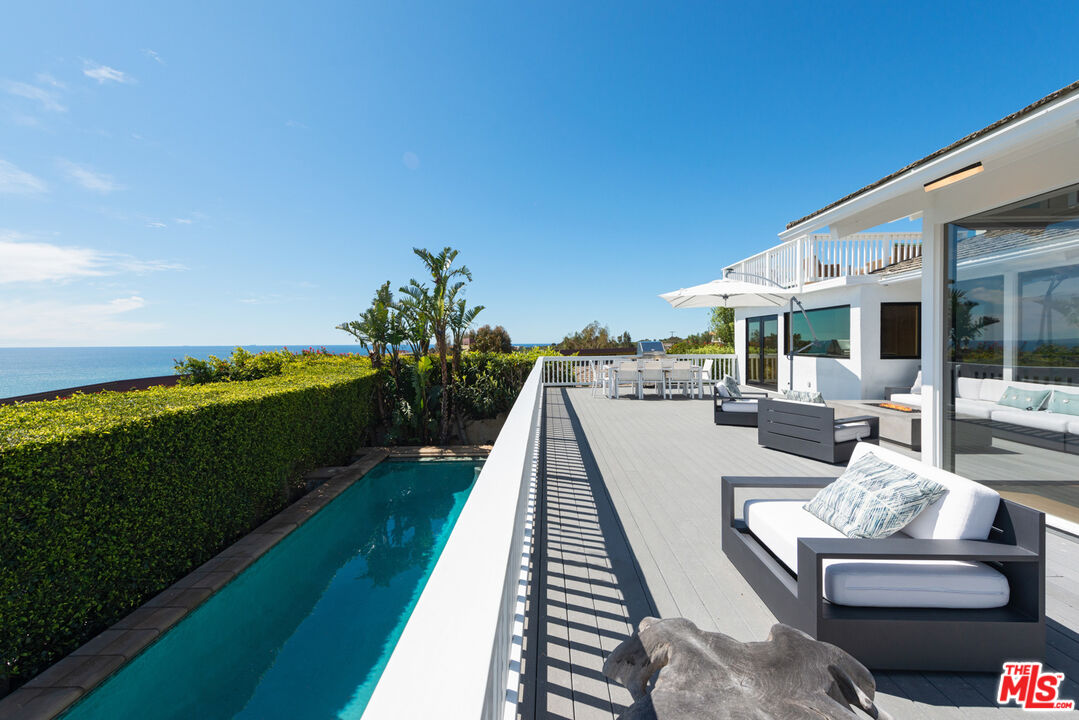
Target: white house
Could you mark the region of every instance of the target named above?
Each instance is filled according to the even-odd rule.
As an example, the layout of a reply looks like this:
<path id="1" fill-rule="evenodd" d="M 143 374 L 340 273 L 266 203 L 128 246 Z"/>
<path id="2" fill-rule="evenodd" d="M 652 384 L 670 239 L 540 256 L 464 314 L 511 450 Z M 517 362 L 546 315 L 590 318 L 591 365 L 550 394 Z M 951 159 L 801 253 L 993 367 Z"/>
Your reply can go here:
<path id="1" fill-rule="evenodd" d="M 789 343 L 783 309 L 738 310 L 735 336 L 742 382 L 773 388 L 788 388 L 787 344 L 803 349 L 795 356 L 793 388 L 819 390 L 827 400 L 884 398 L 898 386 L 911 386 L 921 369 L 921 390 L 913 400 L 920 406 L 922 459 L 976 479 L 1028 485 L 1023 490 L 1040 496 L 1042 508 L 1079 520 L 1076 462 L 1079 457 L 1079 81 L 792 223 L 779 234 L 781 244 L 726 268 L 739 280 L 759 276 L 797 291 L 819 340 L 806 348 L 810 335 L 800 314 L 793 321 L 795 341 Z M 902 218 L 921 219 L 921 233 L 864 233 Z M 991 444 L 973 449 L 956 440 L 975 425 L 992 435 Z M 1008 388 L 1030 391 L 1021 400 L 1009 401 Z"/>

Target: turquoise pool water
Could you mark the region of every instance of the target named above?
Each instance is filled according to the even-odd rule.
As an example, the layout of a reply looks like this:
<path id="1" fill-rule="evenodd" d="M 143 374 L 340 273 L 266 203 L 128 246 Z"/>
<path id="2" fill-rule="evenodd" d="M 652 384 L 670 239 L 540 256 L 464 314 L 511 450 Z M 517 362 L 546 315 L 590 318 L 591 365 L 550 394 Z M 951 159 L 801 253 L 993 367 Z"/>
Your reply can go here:
<path id="1" fill-rule="evenodd" d="M 481 463 L 474 461 L 382 462 L 68 712 L 64 720 L 136 718 L 186 719 L 193 718 L 359 718 L 468 497 Z"/>

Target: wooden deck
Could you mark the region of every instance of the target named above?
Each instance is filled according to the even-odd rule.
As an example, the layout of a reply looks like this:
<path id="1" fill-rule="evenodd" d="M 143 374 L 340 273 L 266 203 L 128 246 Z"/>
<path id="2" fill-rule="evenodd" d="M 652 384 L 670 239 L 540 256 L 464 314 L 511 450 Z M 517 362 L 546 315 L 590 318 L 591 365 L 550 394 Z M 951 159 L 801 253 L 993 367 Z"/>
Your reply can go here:
<path id="1" fill-rule="evenodd" d="M 545 467 L 527 613 L 519 711 L 521 720 L 556 718 L 614 718 L 631 702 L 623 687 L 607 683 L 600 669 L 608 653 L 647 615 L 688 618 L 704 629 L 724 632 L 740 640 L 764 639 L 775 619 L 722 553 L 720 541 L 720 475 L 837 475 L 841 468 L 758 447 L 755 428 L 717 427 L 711 421 L 711 401 L 591 398 L 589 390 L 553 388 L 547 390 L 544 437 Z M 917 673 L 877 673 L 880 706 L 897 718 L 1005 718 L 1026 716 L 1019 708 L 997 708 L 994 699 L 997 677 L 990 674 Z M 1079 543 L 1065 534 L 1048 533 L 1047 601 L 1050 631 L 1045 661 L 1068 676 L 1064 697 L 1079 700 Z"/>

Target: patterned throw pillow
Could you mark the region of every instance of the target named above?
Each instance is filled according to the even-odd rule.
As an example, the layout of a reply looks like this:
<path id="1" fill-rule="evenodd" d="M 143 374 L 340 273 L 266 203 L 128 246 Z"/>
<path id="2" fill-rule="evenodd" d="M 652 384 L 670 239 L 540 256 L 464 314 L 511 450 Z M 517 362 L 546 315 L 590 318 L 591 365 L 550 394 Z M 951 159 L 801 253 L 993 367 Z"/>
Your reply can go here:
<path id="1" fill-rule="evenodd" d="M 882 460 L 870 452 L 850 464 L 836 481 L 822 489 L 804 508 L 812 514 L 850 538 L 883 538 L 891 535 L 905 526 L 927 507 L 944 495 L 948 491 L 943 485 Z"/>
<path id="2" fill-rule="evenodd" d="M 723 378 L 722 383 L 727 390 L 731 398 L 740 399 L 742 395 L 737 382 L 731 375 L 725 375 Z"/>
<path id="3" fill-rule="evenodd" d="M 1038 390 L 1022 389 L 1011 386 L 1009 386 L 1000 399 L 997 404 L 1004 406 L 1028 410 L 1039 410 L 1050 395 L 1051 390 Z"/>
<path id="4" fill-rule="evenodd" d="M 795 401 L 819 404 L 825 404 L 821 392 L 790 390 L 783 390 L 782 392 L 784 399 Z"/>
<path id="5" fill-rule="evenodd" d="M 1055 413 L 1074 415 L 1079 416 L 1079 394 L 1067 393 L 1058 390 L 1054 390 L 1047 406 L 1047 411 Z"/>

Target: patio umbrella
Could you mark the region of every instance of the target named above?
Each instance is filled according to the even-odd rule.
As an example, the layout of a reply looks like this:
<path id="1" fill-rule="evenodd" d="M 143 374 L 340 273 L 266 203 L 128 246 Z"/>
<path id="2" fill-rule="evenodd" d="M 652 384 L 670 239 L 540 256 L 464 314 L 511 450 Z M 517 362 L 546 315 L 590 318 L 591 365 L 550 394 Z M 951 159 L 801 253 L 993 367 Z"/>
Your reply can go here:
<path id="1" fill-rule="evenodd" d="M 777 286 L 773 287 L 762 284 L 733 279 L 728 277 L 703 284 L 659 295 L 675 308 L 729 307 L 734 308 L 771 307 L 789 304 L 789 311 L 792 318 L 796 304 L 805 319 L 814 341 L 816 336 L 808 317 L 794 291 Z M 793 389 L 794 354 L 788 347 L 787 354 L 790 365 L 788 380 L 789 386 Z"/>
<path id="2" fill-rule="evenodd" d="M 795 295 L 794 291 L 777 287 L 773 288 L 762 284 L 725 278 L 659 295 L 675 308 L 728 307 L 767 307 L 785 305 Z"/>

